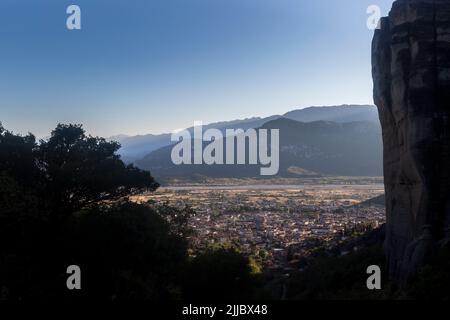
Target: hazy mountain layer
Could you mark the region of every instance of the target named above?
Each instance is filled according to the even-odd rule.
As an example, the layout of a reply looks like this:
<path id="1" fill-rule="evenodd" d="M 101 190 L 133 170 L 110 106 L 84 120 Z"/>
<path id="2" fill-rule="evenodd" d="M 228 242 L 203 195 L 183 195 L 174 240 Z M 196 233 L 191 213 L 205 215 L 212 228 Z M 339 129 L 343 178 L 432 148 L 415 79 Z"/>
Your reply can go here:
<path id="1" fill-rule="evenodd" d="M 293 111 L 286 113 L 283 117 L 303 122 L 310 122 L 323 120 L 326 121 L 332 121 L 340 123 L 358 121 L 365 121 L 378 122 L 378 116 L 377 109 L 373 106 L 343 105 L 345 106 L 319 107 L 312 107 Z M 109 138 L 118 141 L 123 145 L 119 152 L 125 162 L 132 162 L 141 159 L 155 150 L 171 144 L 170 138 L 170 134 L 162 134 L 158 135 L 148 134 L 149 135 L 129 136 L 120 135 Z M 257 128 L 274 119 L 281 118 L 277 115 L 264 118 L 254 118 L 213 123 L 204 126 L 205 130 L 209 128 L 217 128 L 223 132 L 227 129 L 236 129 L 240 128 L 245 130 L 251 128 Z M 192 132 L 192 127 L 188 129 Z"/>
<path id="2" fill-rule="evenodd" d="M 267 122 L 261 128 L 268 129 L 280 129 L 280 168 L 278 177 L 293 177 L 317 175 L 375 176 L 382 176 L 382 152 L 381 129 L 378 123 L 364 121 L 345 123 L 341 123 L 322 121 L 307 123 L 300 122 L 285 118 L 281 118 Z M 260 177 L 260 165 L 174 165 L 171 160 L 171 154 L 172 146 L 166 146 L 151 153 L 135 163 L 141 168 L 151 170 L 152 174 L 158 179 L 175 178 L 173 177 L 193 178 L 205 176 L 212 177 L 227 177 L 231 178 Z"/>

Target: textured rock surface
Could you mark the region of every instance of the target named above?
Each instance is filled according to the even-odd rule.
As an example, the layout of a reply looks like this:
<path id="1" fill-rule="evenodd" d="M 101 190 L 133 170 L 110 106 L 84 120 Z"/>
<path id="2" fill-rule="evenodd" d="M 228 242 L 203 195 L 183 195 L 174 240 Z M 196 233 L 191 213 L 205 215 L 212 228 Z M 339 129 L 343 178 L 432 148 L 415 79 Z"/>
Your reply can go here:
<path id="1" fill-rule="evenodd" d="M 399 0 L 394 3 L 389 16 L 381 21 L 381 29 L 376 31 L 373 42 L 372 55 L 375 103 L 378 107 L 383 131 L 387 216 L 386 247 L 391 278 L 404 281 L 418 270 L 435 249 L 450 239 L 450 79 L 450 0 Z"/>

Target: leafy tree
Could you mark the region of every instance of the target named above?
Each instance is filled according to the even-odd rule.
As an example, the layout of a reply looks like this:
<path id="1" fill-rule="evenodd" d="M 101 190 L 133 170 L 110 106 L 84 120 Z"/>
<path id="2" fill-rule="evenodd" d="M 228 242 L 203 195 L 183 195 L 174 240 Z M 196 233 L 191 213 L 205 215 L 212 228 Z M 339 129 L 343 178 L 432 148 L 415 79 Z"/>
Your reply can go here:
<path id="1" fill-rule="evenodd" d="M 147 190 L 153 191 L 159 186 L 149 172 L 141 170 L 131 165 L 125 165 L 116 153 L 120 147 L 119 143 L 107 141 L 103 138 L 87 136 L 81 125 L 65 125 L 59 124 L 47 141 L 41 141 L 36 153 L 39 167 L 45 174 L 45 191 L 55 207 L 61 212 L 73 212 L 105 201 L 116 201 L 125 197 Z"/>
<path id="2" fill-rule="evenodd" d="M 18 183 L 24 186 L 36 188 L 37 186 L 30 183 L 31 181 L 35 182 L 40 176 L 40 172 L 36 164 L 35 151 L 37 146 L 35 137 L 31 134 L 24 136 L 16 135 L 4 129 L 0 122 L 0 173 L 6 174 L 13 178 Z"/>
<path id="3" fill-rule="evenodd" d="M 175 268 L 181 268 L 186 256 L 186 241 L 173 232 L 169 222 L 150 207 L 131 204 L 127 200 L 128 196 L 138 192 L 155 190 L 158 186 L 149 172 L 140 170 L 131 165 L 126 166 L 115 153 L 120 146 L 101 138 L 87 136 L 80 125 L 58 125 L 48 140 L 37 142 L 33 135 L 22 136 L 11 133 L 0 126 L 0 295 L 5 298 L 48 297 L 62 297 L 68 292 L 65 287 L 66 269 L 69 264 L 82 264 L 87 270 L 87 277 L 91 279 L 87 297 L 140 297 L 151 298 L 169 296 L 174 282 Z"/>
<path id="4" fill-rule="evenodd" d="M 141 170 L 131 165 L 125 165 L 116 153 L 120 147 L 119 143 L 106 141 L 102 138 L 87 136 L 81 125 L 65 125 L 59 124 L 48 140 L 41 140 L 38 145 L 33 135 L 22 136 L 16 135 L 4 129 L 0 123 L 0 173 L 7 174 L 24 188 L 32 191 L 41 197 L 52 211 L 67 215 L 81 209 L 103 202 L 113 202 L 146 190 L 154 191 L 158 186 L 149 172 Z"/>
<path id="5" fill-rule="evenodd" d="M 40 202 L 36 196 L 38 190 L 41 186 L 41 179 L 42 175 L 36 164 L 36 161 L 34 153 L 37 146 L 33 135 L 22 136 L 16 135 L 4 129 L 0 122 L 0 226 L 5 228 L 3 235 L 9 230 L 11 230 L 11 223 L 30 218 L 35 214 Z"/>

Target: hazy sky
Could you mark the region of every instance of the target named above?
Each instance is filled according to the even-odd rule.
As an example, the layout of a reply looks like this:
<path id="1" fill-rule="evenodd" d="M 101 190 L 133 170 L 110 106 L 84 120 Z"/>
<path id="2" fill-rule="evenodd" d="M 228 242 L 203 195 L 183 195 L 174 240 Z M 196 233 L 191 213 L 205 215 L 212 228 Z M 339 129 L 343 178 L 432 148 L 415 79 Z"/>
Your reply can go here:
<path id="1" fill-rule="evenodd" d="M 58 122 L 83 123 L 88 132 L 98 135 L 157 133 L 192 125 L 195 119 L 206 122 L 276 114 L 312 105 L 332 105 L 348 103 L 372 104 L 370 45 L 373 32 L 366 27 L 367 7 L 372 4 L 379 5 L 386 15 L 393 0 L 90 0 L 0 0 L 0 120 L 7 129 L 22 133 L 30 131 L 39 136 L 48 135 Z M 82 12 L 82 30 L 69 31 L 66 27 L 66 8 L 71 4 L 80 5 Z"/>

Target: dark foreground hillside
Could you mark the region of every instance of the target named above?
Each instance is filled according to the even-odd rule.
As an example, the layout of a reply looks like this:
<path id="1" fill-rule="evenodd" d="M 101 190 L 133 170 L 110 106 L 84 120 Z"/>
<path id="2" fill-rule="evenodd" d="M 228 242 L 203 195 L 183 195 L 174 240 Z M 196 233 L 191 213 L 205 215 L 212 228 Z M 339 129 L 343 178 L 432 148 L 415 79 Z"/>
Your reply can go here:
<path id="1" fill-rule="evenodd" d="M 307 260 L 305 269 L 293 274 L 288 282 L 287 299 L 296 300 L 422 300 L 437 301 L 450 299 L 450 279 L 448 272 L 450 265 L 450 245 L 443 246 L 436 255 L 434 259 L 429 260 L 416 276 L 405 285 L 400 287 L 397 282 L 390 281 L 387 270 L 387 264 L 384 251 L 385 231 L 385 225 L 377 229 L 355 230 L 349 235 L 349 239 L 337 247 L 329 248 L 319 246 L 314 255 Z M 381 290 L 368 290 L 366 284 L 368 276 L 366 270 L 369 265 L 378 265 L 381 269 Z M 341 252 L 349 252 L 343 256 Z"/>
<path id="2" fill-rule="evenodd" d="M 193 213 L 190 208 L 176 209 L 163 204 L 137 204 L 129 202 L 128 197 L 133 194 L 155 190 L 158 186 L 150 174 L 131 165 L 126 166 L 115 153 L 120 145 L 100 138 L 87 136 L 81 126 L 59 125 L 48 140 L 37 143 L 33 135 L 18 136 L 0 127 L 0 300 L 59 299 L 152 300 L 189 298 L 230 299 L 252 299 L 260 295 L 260 276 L 253 271 L 248 259 L 232 248 L 214 248 L 192 255 L 188 252 L 190 230 L 187 226 L 187 219 Z M 68 278 L 67 267 L 77 265 L 81 270 L 81 290 L 68 290 L 66 283 Z"/>

